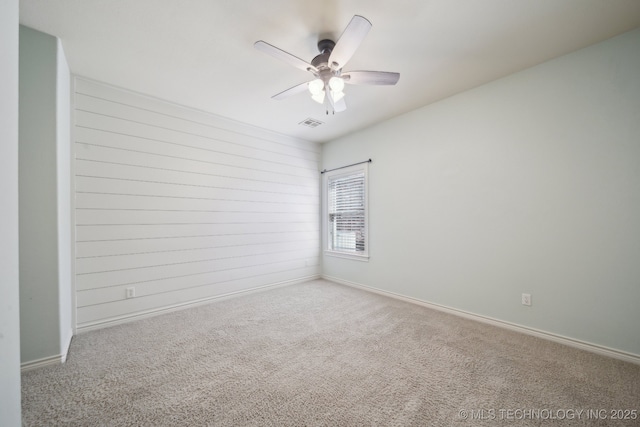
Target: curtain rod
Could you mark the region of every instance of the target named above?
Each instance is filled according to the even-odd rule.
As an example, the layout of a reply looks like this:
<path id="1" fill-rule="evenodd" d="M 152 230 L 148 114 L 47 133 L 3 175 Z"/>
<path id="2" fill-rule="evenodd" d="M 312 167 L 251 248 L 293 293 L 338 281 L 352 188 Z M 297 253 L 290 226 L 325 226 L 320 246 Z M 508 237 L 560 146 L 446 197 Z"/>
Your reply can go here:
<path id="1" fill-rule="evenodd" d="M 361 164 L 367 163 L 371 163 L 372 161 L 372 159 L 368 159 L 368 160 L 352 164 L 335 168 L 329 170 L 325 169 L 320 172 L 322 174 L 333 171 L 349 167 Z"/>

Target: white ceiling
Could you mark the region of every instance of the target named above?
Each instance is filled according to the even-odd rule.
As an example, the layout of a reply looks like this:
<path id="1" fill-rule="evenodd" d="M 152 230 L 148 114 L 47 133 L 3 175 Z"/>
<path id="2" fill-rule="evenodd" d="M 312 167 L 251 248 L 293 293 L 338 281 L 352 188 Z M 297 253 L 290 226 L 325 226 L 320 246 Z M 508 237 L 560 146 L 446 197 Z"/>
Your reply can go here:
<path id="1" fill-rule="evenodd" d="M 324 142 L 520 70 L 611 37 L 640 26 L 640 0 L 254 0 L 20 0 L 20 20 L 22 24 L 60 38 L 73 73 L 278 132 L 312 141 Z M 270 96 L 310 79 L 311 75 L 254 49 L 253 42 L 262 39 L 309 62 L 317 53 L 316 42 L 323 37 L 337 39 L 354 14 L 365 16 L 374 26 L 344 70 L 372 70 L 401 72 L 400 82 L 395 86 L 349 86 L 345 89 L 348 111 L 326 116 L 324 108 L 304 93 L 281 101 L 272 100 Z M 297 124 L 310 116 L 325 123 L 311 129 Z"/>

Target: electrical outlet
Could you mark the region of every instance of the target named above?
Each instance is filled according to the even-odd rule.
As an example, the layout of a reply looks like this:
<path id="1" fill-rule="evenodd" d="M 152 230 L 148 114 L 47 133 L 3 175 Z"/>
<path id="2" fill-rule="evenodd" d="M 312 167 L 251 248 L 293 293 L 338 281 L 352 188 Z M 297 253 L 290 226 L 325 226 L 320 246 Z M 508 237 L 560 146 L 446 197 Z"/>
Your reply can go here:
<path id="1" fill-rule="evenodd" d="M 529 306 L 533 305 L 532 304 L 532 301 L 531 294 L 522 293 L 522 305 Z"/>
<path id="2" fill-rule="evenodd" d="M 136 297 L 135 296 L 135 288 L 133 287 L 130 287 L 126 288 L 126 297 L 127 299 Z"/>

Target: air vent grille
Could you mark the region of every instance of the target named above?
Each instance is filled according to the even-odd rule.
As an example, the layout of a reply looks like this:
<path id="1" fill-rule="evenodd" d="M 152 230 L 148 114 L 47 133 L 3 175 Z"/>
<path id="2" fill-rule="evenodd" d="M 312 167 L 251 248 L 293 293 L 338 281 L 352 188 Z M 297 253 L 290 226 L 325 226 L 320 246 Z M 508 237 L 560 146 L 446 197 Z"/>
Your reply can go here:
<path id="1" fill-rule="evenodd" d="M 323 124 L 324 123 L 320 121 L 312 118 L 308 118 L 298 123 L 301 125 L 308 126 L 306 127 L 314 128 L 319 126 Z"/>

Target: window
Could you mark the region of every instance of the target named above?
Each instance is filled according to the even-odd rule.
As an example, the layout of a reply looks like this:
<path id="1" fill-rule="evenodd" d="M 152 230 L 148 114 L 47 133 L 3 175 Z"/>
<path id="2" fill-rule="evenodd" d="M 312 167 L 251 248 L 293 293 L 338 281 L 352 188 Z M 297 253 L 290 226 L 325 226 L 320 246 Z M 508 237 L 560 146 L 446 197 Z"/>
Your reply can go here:
<path id="1" fill-rule="evenodd" d="M 368 256 L 368 226 L 367 191 L 368 163 L 353 166 L 326 173 L 326 215 L 327 239 L 326 254 L 366 260 Z"/>

